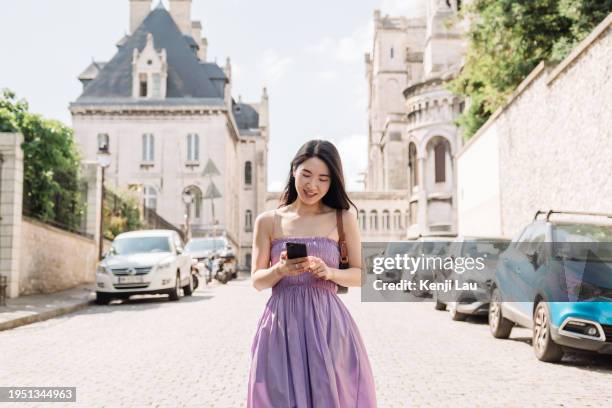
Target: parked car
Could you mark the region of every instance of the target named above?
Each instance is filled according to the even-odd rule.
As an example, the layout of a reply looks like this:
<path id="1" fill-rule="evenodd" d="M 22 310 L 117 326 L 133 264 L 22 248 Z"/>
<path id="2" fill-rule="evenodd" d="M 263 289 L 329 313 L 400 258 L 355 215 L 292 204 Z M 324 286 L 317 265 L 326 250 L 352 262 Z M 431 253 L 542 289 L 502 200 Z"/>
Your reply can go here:
<path id="1" fill-rule="evenodd" d="M 489 310 L 489 323 L 491 332 L 495 338 L 508 338 L 515 324 L 532 329 L 534 353 L 539 360 L 552 362 L 560 360 L 567 349 L 577 349 L 608 354 L 612 354 L 612 228 L 610 224 L 611 215 L 606 214 L 563 212 L 537 212 L 533 220 L 500 257 Z M 554 220 L 559 214 L 581 216 L 580 221 Z M 586 217 L 590 217 L 591 221 L 581 221 Z M 545 219 L 539 216 L 546 214 Z"/>
<path id="2" fill-rule="evenodd" d="M 115 298 L 127 299 L 130 295 L 141 294 L 168 294 L 171 300 L 178 300 L 181 290 L 187 296 L 191 296 L 193 291 L 192 266 L 192 261 L 191 257 L 183 253 L 183 246 L 181 238 L 176 231 L 168 230 L 144 230 L 124 233 L 117 236 L 114 240 L 110 249 L 102 261 L 98 265 L 96 273 L 96 300 L 98 304 L 105 304 Z"/>
<path id="3" fill-rule="evenodd" d="M 232 279 L 237 277 L 236 257 L 232 247 L 227 238 L 222 237 L 204 237 L 192 238 L 187 244 L 185 248 L 185 253 L 197 260 L 204 263 L 209 270 L 214 270 L 212 263 L 214 257 L 222 259 L 223 265 L 223 269 Z"/>
<path id="4" fill-rule="evenodd" d="M 478 289 L 459 289 L 441 293 L 433 291 L 436 310 L 445 310 L 449 307 L 451 318 L 457 321 L 465 320 L 469 315 L 487 315 L 490 297 L 490 289 L 495 278 L 495 270 L 500 253 L 508 247 L 511 240 L 497 237 L 477 237 L 459 236 L 450 246 L 446 256 L 454 260 L 471 258 L 476 259 L 480 258 L 483 264 L 483 269 L 473 268 L 469 269 L 461 266 L 462 270 L 447 269 L 443 268 L 434 270 L 434 281 L 438 283 L 450 280 L 457 280 L 459 284 L 468 283 L 475 283 Z"/>

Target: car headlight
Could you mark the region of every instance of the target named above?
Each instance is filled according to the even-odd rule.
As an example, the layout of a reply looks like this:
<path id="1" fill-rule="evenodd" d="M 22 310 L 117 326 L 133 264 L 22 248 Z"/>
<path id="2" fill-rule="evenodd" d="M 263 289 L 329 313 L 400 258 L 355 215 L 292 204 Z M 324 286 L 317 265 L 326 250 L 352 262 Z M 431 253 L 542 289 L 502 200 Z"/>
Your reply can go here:
<path id="1" fill-rule="evenodd" d="M 110 273 L 109 269 L 101 265 L 98 265 L 96 271 L 97 273 L 104 274 L 110 274 Z"/>
<path id="2" fill-rule="evenodd" d="M 160 270 L 162 269 L 166 269 L 170 267 L 172 263 L 173 262 L 168 261 L 168 262 L 161 263 L 157 265 L 156 269 Z"/>

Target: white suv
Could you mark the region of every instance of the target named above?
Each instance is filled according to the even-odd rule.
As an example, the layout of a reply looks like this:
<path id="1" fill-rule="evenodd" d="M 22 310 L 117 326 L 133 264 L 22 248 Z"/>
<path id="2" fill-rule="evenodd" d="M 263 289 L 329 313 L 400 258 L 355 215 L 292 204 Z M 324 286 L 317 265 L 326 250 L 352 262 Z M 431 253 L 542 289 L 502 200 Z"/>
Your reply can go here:
<path id="1" fill-rule="evenodd" d="M 98 265 L 96 273 L 96 300 L 98 304 L 105 304 L 114 298 L 127 298 L 131 295 L 138 294 L 168 294 L 171 300 L 178 300 L 181 288 L 186 296 L 190 296 L 193 291 L 193 283 L 191 273 L 191 257 L 183 254 L 182 240 L 176 231 L 168 230 L 145 230 L 124 233 L 117 236 L 113 242 L 112 246 L 102 261 Z"/>

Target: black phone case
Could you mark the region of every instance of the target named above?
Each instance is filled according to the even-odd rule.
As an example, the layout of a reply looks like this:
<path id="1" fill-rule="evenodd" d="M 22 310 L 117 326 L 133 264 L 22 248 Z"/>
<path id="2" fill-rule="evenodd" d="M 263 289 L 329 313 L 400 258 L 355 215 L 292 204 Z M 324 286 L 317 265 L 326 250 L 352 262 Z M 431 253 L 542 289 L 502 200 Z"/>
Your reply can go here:
<path id="1" fill-rule="evenodd" d="M 298 243 L 288 242 L 286 245 L 287 254 L 287 258 L 290 259 L 300 258 L 303 257 L 307 257 L 307 249 L 306 244 L 302 243 Z"/>

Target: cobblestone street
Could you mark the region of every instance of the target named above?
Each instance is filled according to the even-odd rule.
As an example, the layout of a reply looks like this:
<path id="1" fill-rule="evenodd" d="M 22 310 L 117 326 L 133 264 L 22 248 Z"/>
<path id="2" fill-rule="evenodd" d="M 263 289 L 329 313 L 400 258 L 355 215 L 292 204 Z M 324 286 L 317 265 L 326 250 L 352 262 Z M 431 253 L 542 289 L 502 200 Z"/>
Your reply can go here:
<path id="1" fill-rule="evenodd" d="M 251 288 L 247 279 L 240 279 L 223 286 L 198 290 L 192 298 L 183 298 L 178 302 L 169 302 L 164 298 L 144 298 L 103 306 L 92 306 L 80 312 L 0 333 L 0 386 L 77 386 L 77 403 L 67 406 L 106 407 L 244 407 L 245 402 L 250 346 L 255 326 L 271 291 L 257 292 Z M 452 322 L 447 312 L 436 312 L 431 303 L 361 303 L 358 290 L 353 289 L 342 297 L 359 325 L 373 365 L 380 407 L 438 406 L 609 406 L 612 402 L 612 358 L 572 355 L 556 366 L 535 360 L 528 330 L 515 329 L 510 340 L 503 341 L 492 338 L 483 319 L 462 323 Z"/>

